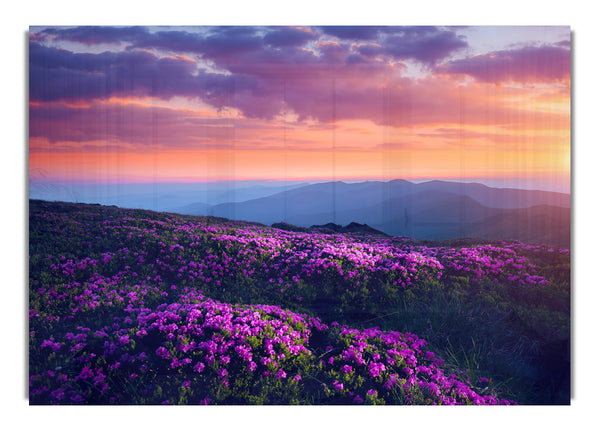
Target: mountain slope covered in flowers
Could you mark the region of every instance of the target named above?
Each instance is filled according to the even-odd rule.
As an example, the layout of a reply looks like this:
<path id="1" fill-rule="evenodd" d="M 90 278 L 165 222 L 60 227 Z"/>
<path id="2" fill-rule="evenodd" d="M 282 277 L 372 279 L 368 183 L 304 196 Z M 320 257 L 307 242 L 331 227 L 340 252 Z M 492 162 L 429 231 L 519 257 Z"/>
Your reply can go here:
<path id="1" fill-rule="evenodd" d="M 31 404 L 456 404 L 568 403 L 570 368 L 570 250 L 511 242 L 434 243 L 376 236 L 285 231 L 259 225 L 214 218 L 186 216 L 90 205 L 30 201 L 29 240 L 29 395 Z"/>

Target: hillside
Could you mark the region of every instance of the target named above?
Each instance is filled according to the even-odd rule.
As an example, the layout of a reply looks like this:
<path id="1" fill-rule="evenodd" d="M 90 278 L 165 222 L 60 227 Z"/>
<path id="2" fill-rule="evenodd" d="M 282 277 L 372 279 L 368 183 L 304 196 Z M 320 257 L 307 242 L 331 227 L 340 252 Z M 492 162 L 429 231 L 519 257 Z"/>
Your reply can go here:
<path id="1" fill-rule="evenodd" d="M 565 248 L 570 248 L 571 238 L 570 209 L 544 205 L 538 205 L 529 208 L 505 210 L 499 213 L 468 224 L 464 229 L 465 235 L 478 238 L 493 239 L 501 238 L 517 240 L 530 243 L 550 244 Z M 450 233 L 452 237 L 460 232 Z"/>
<path id="2" fill-rule="evenodd" d="M 309 231 L 281 230 L 254 223 L 93 205 L 29 201 L 29 367 L 31 404 L 482 404 L 567 404 L 570 392 L 570 250 L 506 241 L 488 242 L 470 239 L 437 243 L 367 234 L 368 225 L 316 227 Z M 348 228 L 352 233 L 336 232 Z"/>

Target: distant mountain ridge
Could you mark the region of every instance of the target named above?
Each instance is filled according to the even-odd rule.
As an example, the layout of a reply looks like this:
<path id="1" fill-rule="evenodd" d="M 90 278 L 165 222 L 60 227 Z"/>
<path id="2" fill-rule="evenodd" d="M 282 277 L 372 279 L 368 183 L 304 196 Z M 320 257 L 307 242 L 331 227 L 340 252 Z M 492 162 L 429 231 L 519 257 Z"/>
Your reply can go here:
<path id="1" fill-rule="evenodd" d="M 542 242 L 563 247 L 570 247 L 570 194 L 530 190 L 493 188 L 477 183 L 463 183 L 440 181 L 413 183 L 403 180 L 393 180 L 388 182 L 368 181 L 358 183 L 330 182 L 302 186 L 267 196 L 240 202 L 232 202 L 215 205 L 191 204 L 176 211 L 185 214 L 214 216 L 262 223 L 268 225 L 281 222 L 300 227 L 331 224 L 346 225 L 351 223 L 366 224 L 371 228 L 389 235 L 411 237 L 417 239 L 448 239 L 468 236 L 489 239 L 513 239 L 531 242 Z"/>

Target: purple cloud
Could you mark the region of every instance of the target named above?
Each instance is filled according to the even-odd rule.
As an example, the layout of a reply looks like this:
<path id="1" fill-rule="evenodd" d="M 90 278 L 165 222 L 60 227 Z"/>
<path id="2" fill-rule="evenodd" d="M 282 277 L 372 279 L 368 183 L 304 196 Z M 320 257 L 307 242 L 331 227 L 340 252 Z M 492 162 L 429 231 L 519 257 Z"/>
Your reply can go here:
<path id="1" fill-rule="evenodd" d="M 267 44 L 277 48 L 297 47 L 305 45 L 307 42 L 315 40 L 318 38 L 318 34 L 314 31 L 307 28 L 279 27 L 274 27 L 268 31 L 264 37 L 264 42 Z"/>
<path id="2" fill-rule="evenodd" d="M 368 118 L 379 124 L 418 124 L 447 120 L 453 123 L 459 109 L 450 101 L 458 99 L 447 79 L 430 79 L 423 83 L 401 77 L 401 60 L 411 59 L 425 63 L 439 72 L 450 74 L 470 74 L 478 79 L 490 81 L 528 77 L 527 71 L 534 70 L 537 77 L 564 76 L 570 69 L 569 51 L 558 47 L 533 48 L 497 52 L 489 55 L 453 61 L 437 67 L 432 66 L 467 44 L 451 29 L 432 27 L 328 27 L 317 29 L 278 27 L 216 27 L 175 31 L 168 29 L 156 31 L 136 27 L 108 28 L 101 32 L 95 26 L 69 29 L 47 29 L 42 33 L 57 39 L 81 40 L 85 43 L 124 42 L 125 48 L 119 52 L 79 53 L 51 47 L 30 39 L 30 100 L 36 102 L 106 99 L 112 97 L 154 97 L 167 100 L 176 96 L 198 98 L 218 109 L 228 107 L 237 108 L 248 118 L 272 118 L 285 109 L 291 109 L 302 119 L 312 117 L 326 123 L 334 120 Z M 210 73 L 201 59 L 207 60 L 224 73 Z M 481 106 L 465 113 L 479 119 Z M 384 102 L 389 113 L 383 116 Z"/>
<path id="3" fill-rule="evenodd" d="M 355 46 L 355 50 L 365 57 L 367 57 L 371 58 L 381 54 L 383 51 L 381 45 L 372 43 L 364 43 L 366 44 L 362 44 Z"/>
<path id="4" fill-rule="evenodd" d="M 143 27 L 118 27 L 96 26 L 81 26 L 83 27 L 65 28 L 49 28 L 44 30 L 41 34 L 51 35 L 58 39 L 81 43 L 89 45 L 98 44 L 117 44 L 123 42 L 131 42 L 148 35 L 148 31 Z"/>
<path id="5" fill-rule="evenodd" d="M 394 27 L 374 26 L 324 26 L 319 28 L 326 34 L 340 39 L 353 40 L 371 40 L 377 38 L 381 32 L 387 32 Z"/>
<path id="6" fill-rule="evenodd" d="M 386 38 L 382 45 L 381 52 L 389 55 L 397 59 L 414 59 L 431 65 L 445 58 L 455 51 L 468 46 L 466 42 L 450 30 L 441 30 L 426 28 L 414 30 L 413 28 L 400 35 L 393 35 Z"/>
<path id="7" fill-rule="evenodd" d="M 207 27 L 197 28 L 185 27 L 181 30 L 161 30 L 152 32 L 143 27 L 97 27 L 88 26 L 71 28 L 51 28 L 43 30 L 41 34 L 50 35 L 59 40 L 77 41 L 86 44 L 109 43 L 123 43 L 128 45 L 128 49 L 142 48 L 167 50 L 176 53 L 195 53 L 224 64 L 231 60 L 232 56 L 267 49 L 267 47 L 279 48 L 300 47 L 317 40 L 321 36 L 321 41 L 329 40 L 333 37 L 343 41 L 376 42 L 380 44 L 379 54 L 389 55 L 397 59 L 406 59 L 410 58 L 428 63 L 439 61 L 457 49 L 468 45 L 451 30 L 442 28 L 422 26 L 412 27 L 377 26 L 328 26 L 315 28 L 273 27 L 247 27 L 241 26 Z"/>
<path id="8" fill-rule="evenodd" d="M 184 148 L 210 145 L 221 138 L 226 138 L 232 131 L 227 127 L 229 120 L 225 118 L 203 116 L 189 110 L 177 110 L 161 107 L 149 107 L 144 105 L 111 103 L 92 103 L 88 108 L 70 107 L 60 103 L 31 106 L 29 114 L 30 119 L 29 138 L 46 138 L 54 149 L 59 149 L 59 143 L 66 143 L 64 148 L 68 150 L 70 143 L 75 143 L 81 150 L 94 149 L 93 142 L 119 142 L 125 149 L 128 145 L 133 148 L 151 145 L 163 148 Z M 36 151 L 37 147 L 32 145 L 29 151 Z M 85 143 L 89 146 L 81 145 Z"/>
<path id="9" fill-rule="evenodd" d="M 221 27 L 206 29 L 207 33 L 199 33 L 184 31 L 160 31 L 147 34 L 143 37 L 137 39 L 129 48 L 159 49 L 179 53 L 193 53 L 201 55 L 205 58 L 226 63 L 233 56 L 259 50 L 263 47 L 263 38 L 257 34 L 257 29 L 253 27 Z"/>
<path id="10" fill-rule="evenodd" d="M 556 46 L 542 46 L 538 47 L 530 46 L 518 49 L 498 51 L 457 60 L 441 65 L 437 70 L 442 73 L 469 75 L 482 82 L 494 83 L 511 81 L 520 82 L 552 82 L 570 78 L 571 62 L 571 56 L 570 49 Z"/>
<path id="11" fill-rule="evenodd" d="M 453 30 L 434 27 L 418 26 L 420 27 L 358 27 L 356 37 L 352 37 L 354 28 L 337 27 L 325 32 L 341 39 L 353 39 L 364 43 L 355 45 L 356 52 L 365 57 L 371 59 L 377 56 L 391 57 L 396 60 L 402 60 L 413 59 L 431 65 L 445 58 L 455 51 L 468 46 L 465 40 L 456 35 Z"/>
<path id="12" fill-rule="evenodd" d="M 36 33 L 32 31 L 30 31 L 29 36 L 29 41 L 32 42 L 42 42 L 46 40 L 46 36 L 44 34 L 40 33 Z"/>
<path id="13" fill-rule="evenodd" d="M 229 74 L 210 73 L 198 68 L 195 62 L 185 57 L 159 57 L 149 52 L 133 50 L 95 54 L 75 53 L 34 43 L 30 44 L 30 100 L 43 102 L 65 100 L 87 101 L 112 97 L 154 97 L 166 99 L 176 96 L 197 97 L 217 108 L 233 107 L 239 109 L 249 118 L 273 118 L 285 108 L 294 110 L 301 120 L 311 117 L 326 123 L 342 119 L 368 118 L 380 124 L 412 121 L 421 123 L 429 121 L 438 108 L 432 109 L 431 103 L 425 103 L 423 99 L 430 98 L 439 107 L 439 90 L 424 88 L 413 91 L 414 85 L 410 80 L 396 78 L 390 82 L 391 67 L 387 62 L 371 61 L 360 61 L 351 53 L 349 45 L 326 41 L 314 45 L 320 55 L 308 50 L 297 48 L 278 50 L 273 48 L 243 53 L 233 57 L 228 65 Z M 382 118 L 382 99 L 385 95 L 380 85 L 387 82 L 391 85 L 388 90 L 390 114 L 389 118 Z M 443 115 L 457 110 L 444 109 Z"/>
<path id="14" fill-rule="evenodd" d="M 36 43 L 30 43 L 29 92 L 31 101 L 77 100 L 104 99 L 114 96 L 123 97 L 144 97 L 149 96 L 167 99 L 177 96 L 200 97 L 214 103 L 219 107 L 223 107 L 223 99 L 232 98 L 235 91 L 244 91 L 256 86 L 250 77 L 209 73 L 202 69 L 197 69 L 196 62 L 184 57 L 158 57 L 151 53 L 144 51 L 104 52 L 99 54 L 75 53 L 66 50 L 42 46 Z"/>

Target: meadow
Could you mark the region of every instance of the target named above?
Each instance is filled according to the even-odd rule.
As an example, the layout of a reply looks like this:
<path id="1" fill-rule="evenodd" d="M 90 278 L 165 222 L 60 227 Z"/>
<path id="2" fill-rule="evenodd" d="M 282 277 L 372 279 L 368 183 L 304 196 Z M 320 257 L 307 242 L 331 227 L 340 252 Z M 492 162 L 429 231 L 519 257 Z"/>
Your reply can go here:
<path id="1" fill-rule="evenodd" d="M 419 241 L 401 237 L 292 231 L 213 217 L 189 216 L 104 206 L 29 200 L 29 404 L 399 404 L 570 404 L 570 250 L 511 241 L 464 239 L 448 241 Z"/>

